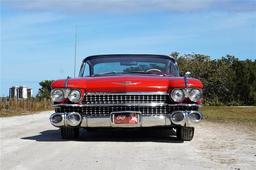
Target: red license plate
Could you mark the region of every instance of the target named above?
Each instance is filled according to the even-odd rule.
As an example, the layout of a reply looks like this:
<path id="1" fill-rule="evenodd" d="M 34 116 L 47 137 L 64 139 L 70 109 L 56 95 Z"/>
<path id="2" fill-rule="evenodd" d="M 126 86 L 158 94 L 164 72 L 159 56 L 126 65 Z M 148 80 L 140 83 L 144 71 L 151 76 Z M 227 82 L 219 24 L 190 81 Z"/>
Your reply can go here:
<path id="1" fill-rule="evenodd" d="M 139 116 L 138 113 L 134 113 L 130 112 L 132 113 L 114 113 L 113 116 L 113 120 L 114 124 L 138 124 L 139 120 Z"/>

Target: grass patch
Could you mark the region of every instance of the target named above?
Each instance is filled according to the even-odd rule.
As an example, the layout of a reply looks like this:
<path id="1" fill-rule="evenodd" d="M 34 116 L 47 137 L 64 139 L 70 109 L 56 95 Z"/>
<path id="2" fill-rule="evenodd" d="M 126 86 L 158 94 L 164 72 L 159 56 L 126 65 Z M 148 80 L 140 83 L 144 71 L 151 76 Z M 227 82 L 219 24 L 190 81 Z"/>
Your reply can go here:
<path id="1" fill-rule="evenodd" d="M 256 126 L 256 106 L 206 106 L 200 109 L 204 115 L 204 118 L 209 121 L 216 121 L 229 122 L 240 123 L 249 125 Z"/>
<path id="2" fill-rule="evenodd" d="M 10 100 L 0 101 L 0 117 L 14 116 L 21 115 L 31 114 L 32 113 L 41 111 L 50 110 L 52 109 L 50 101 L 46 100 L 41 101 L 37 100 L 29 99 L 31 100 Z"/>

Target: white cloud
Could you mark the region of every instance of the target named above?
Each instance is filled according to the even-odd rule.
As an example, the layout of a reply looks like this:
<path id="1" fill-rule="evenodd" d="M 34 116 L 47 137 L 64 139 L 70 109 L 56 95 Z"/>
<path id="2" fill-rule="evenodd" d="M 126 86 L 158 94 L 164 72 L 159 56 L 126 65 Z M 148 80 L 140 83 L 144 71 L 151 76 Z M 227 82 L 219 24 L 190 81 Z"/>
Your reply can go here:
<path id="1" fill-rule="evenodd" d="M 196 11 L 201 10 L 218 9 L 232 11 L 256 11 L 256 0 L 246 0 L 242 1 L 236 0 L 2 0 L 3 4 L 14 8 L 26 10 L 45 10 L 71 12 L 111 12 L 115 11 L 119 12 L 123 12 L 157 10 L 164 10 L 177 12 Z"/>

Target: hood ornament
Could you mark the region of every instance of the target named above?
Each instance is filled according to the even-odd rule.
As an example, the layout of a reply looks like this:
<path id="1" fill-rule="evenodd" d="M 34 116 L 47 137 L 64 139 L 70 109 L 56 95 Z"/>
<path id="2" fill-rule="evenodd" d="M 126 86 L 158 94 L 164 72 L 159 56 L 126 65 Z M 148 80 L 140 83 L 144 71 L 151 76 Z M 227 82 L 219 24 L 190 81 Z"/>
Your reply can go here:
<path id="1" fill-rule="evenodd" d="M 139 82 L 125 81 L 123 82 L 114 82 L 111 84 L 125 85 L 134 85 L 141 84 Z"/>

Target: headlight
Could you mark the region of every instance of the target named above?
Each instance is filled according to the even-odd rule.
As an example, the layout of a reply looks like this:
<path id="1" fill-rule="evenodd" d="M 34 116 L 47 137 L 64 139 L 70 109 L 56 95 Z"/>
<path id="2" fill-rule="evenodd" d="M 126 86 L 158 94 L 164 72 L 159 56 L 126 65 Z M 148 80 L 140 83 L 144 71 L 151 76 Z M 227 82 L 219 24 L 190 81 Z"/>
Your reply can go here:
<path id="1" fill-rule="evenodd" d="M 59 89 L 56 89 L 52 91 L 51 94 L 51 98 L 53 102 L 59 102 L 63 100 L 64 98 L 64 94 L 63 90 Z"/>
<path id="2" fill-rule="evenodd" d="M 80 101 L 81 95 L 81 94 L 79 90 L 72 90 L 69 95 L 68 98 L 70 101 L 76 103 Z"/>
<path id="3" fill-rule="evenodd" d="M 170 95 L 170 96 L 174 102 L 180 102 L 184 100 L 185 96 L 183 90 L 179 89 L 174 89 L 174 91 L 173 89 Z"/>
<path id="4" fill-rule="evenodd" d="M 188 94 L 189 99 L 194 102 L 195 102 L 199 101 L 202 97 L 202 93 L 201 90 L 197 89 L 191 89 Z"/>

